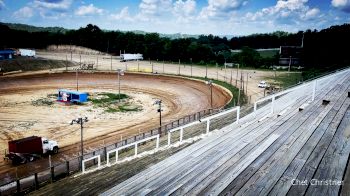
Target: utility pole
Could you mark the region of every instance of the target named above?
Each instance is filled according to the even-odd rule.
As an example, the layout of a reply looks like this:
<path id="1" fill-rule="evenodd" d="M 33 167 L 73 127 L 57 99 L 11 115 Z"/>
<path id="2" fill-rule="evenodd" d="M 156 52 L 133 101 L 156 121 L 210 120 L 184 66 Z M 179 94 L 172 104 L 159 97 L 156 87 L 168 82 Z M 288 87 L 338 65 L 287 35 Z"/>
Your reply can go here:
<path id="1" fill-rule="evenodd" d="M 111 72 L 112 70 L 112 54 L 111 57 L 111 63 L 110 68 L 111 66 Z"/>
<path id="2" fill-rule="evenodd" d="M 212 110 L 213 106 L 213 94 L 212 90 L 213 82 L 212 80 L 209 80 L 205 82 L 207 83 L 205 84 L 209 85 L 211 97 L 210 103 L 211 107 Z"/>
<path id="3" fill-rule="evenodd" d="M 96 71 L 98 68 L 98 55 L 97 56 L 96 67 Z"/>
<path id="4" fill-rule="evenodd" d="M 192 65 L 193 67 L 192 62 L 192 58 L 190 58 L 191 66 L 191 78 L 192 76 Z"/>
<path id="5" fill-rule="evenodd" d="M 248 89 L 248 83 L 249 73 L 247 73 L 246 87 L 246 95 L 248 95 L 248 91 L 247 93 Z"/>
<path id="6" fill-rule="evenodd" d="M 82 163 L 84 156 L 83 141 L 83 126 L 84 122 L 88 122 L 88 118 L 86 116 L 85 118 L 81 118 L 75 119 L 71 121 L 70 125 L 71 125 L 75 124 L 73 123 L 80 124 L 81 132 L 81 160 L 80 164 L 82 165 Z"/>
<path id="7" fill-rule="evenodd" d="M 216 63 L 217 75 L 217 80 L 219 80 L 218 75 L 218 63 Z"/>
<path id="8" fill-rule="evenodd" d="M 238 76 L 239 68 L 239 64 L 237 64 L 238 67 L 237 68 L 236 81 L 236 88 L 237 86 Z"/>
<path id="9" fill-rule="evenodd" d="M 206 74 L 205 78 L 208 78 L 208 64 L 206 64 Z"/>
<path id="10" fill-rule="evenodd" d="M 119 103 L 121 98 L 120 95 L 121 95 L 120 92 L 120 76 L 124 75 L 124 70 L 120 69 L 117 69 L 118 79 L 118 101 Z"/>
<path id="11" fill-rule="evenodd" d="M 78 68 L 76 68 L 76 90 L 78 91 L 79 90 L 78 87 Z"/>

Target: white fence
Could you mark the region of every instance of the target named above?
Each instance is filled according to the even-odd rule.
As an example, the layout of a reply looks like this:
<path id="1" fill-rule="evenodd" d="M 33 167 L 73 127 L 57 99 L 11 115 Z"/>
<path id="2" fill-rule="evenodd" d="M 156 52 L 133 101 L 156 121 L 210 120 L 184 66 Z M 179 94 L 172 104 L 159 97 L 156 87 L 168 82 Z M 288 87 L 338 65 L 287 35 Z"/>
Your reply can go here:
<path id="1" fill-rule="evenodd" d="M 82 171 L 83 175 L 85 173 L 87 173 L 85 166 L 85 163 L 88 161 L 95 160 L 93 159 L 98 159 L 98 164 L 97 168 L 92 169 L 94 170 L 89 170 L 89 172 L 95 171 L 96 170 L 100 168 L 101 166 L 101 160 L 100 155 L 96 155 L 98 156 L 94 156 L 90 158 L 86 159 L 82 161 Z"/>
<path id="2" fill-rule="evenodd" d="M 240 114 L 240 108 L 238 105 L 237 107 L 230 109 L 214 115 L 212 116 L 210 116 L 188 124 L 175 128 L 168 131 L 168 146 L 170 146 L 171 142 L 171 134 L 174 132 L 179 130 L 180 132 L 180 144 L 183 140 L 183 132 L 185 128 L 193 126 L 201 123 L 205 121 L 206 121 L 206 134 L 210 133 L 209 132 L 210 126 L 210 120 L 214 119 L 232 112 L 236 111 L 236 124 L 240 123 L 239 122 Z"/>
<path id="3" fill-rule="evenodd" d="M 135 142 L 118 148 L 111 150 L 107 152 L 107 164 L 108 166 L 113 165 L 110 162 L 110 154 L 115 153 L 115 165 L 118 161 L 119 151 L 123 149 L 125 149 L 133 146 L 135 147 L 135 151 L 134 156 L 135 158 L 138 154 L 138 144 L 144 142 L 151 140 L 156 139 L 156 149 L 160 148 L 159 147 L 159 133 L 158 135 L 152 136 Z"/>

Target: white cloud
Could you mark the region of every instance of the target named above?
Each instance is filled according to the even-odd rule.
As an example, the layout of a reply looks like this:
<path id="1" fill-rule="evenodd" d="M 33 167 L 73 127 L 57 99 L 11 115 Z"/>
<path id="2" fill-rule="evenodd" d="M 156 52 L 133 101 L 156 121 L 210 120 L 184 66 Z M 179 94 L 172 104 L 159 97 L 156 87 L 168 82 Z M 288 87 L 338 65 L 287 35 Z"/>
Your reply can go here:
<path id="1" fill-rule="evenodd" d="M 332 4 L 333 7 L 340 9 L 346 12 L 350 12 L 350 0 L 332 0 L 331 4 Z"/>
<path id="2" fill-rule="evenodd" d="M 171 11 L 172 5 L 172 0 L 142 0 L 140 4 L 139 5 L 139 13 L 135 17 L 140 20 L 145 21 L 153 20 L 154 21 L 156 17 L 159 17 L 168 12 Z"/>
<path id="3" fill-rule="evenodd" d="M 75 14 L 79 16 L 94 15 L 99 14 L 103 14 L 104 10 L 96 7 L 92 4 L 85 6 L 80 6 L 75 12 Z"/>
<path id="4" fill-rule="evenodd" d="M 49 1 L 45 0 L 34 0 L 33 5 L 33 7 L 46 10 L 61 11 L 65 11 L 69 9 L 72 3 L 72 0 L 53 0 Z"/>
<path id="5" fill-rule="evenodd" d="M 134 20 L 131 16 L 129 12 L 129 8 L 128 7 L 124 7 L 119 13 L 115 14 L 111 14 L 110 17 L 113 20 L 130 21 L 133 21 Z"/>
<path id="6" fill-rule="evenodd" d="M 199 18 L 206 19 L 216 17 L 220 17 L 227 16 L 233 11 L 237 10 L 248 3 L 247 2 L 246 0 L 208 0 L 208 6 L 207 6 L 203 8 L 202 9 L 200 13 Z"/>
<path id="7" fill-rule="evenodd" d="M 14 17 L 20 19 L 27 18 L 31 18 L 33 15 L 33 9 L 29 7 L 24 7 L 14 12 L 13 15 Z"/>
<path id="8" fill-rule="evenodd" d="M 188 21 L 193 19 L 196 9 L 196 2 L 193 0 L 187 0 L 185 1 L 181 0 L 177 0 L 174 4 L 173 10 L 173 14 L 176 16 L 177 20 L 177 21 L 184 22 L 188 22 Z"/>
<path id="9" fill-rule="evenodd" d="M 317 17 L 319 17 L 320 10 L 317 8 L 310 8 L 307 4 L 308 0 L 278 0 L 275 6 L 273 6 L 261 9 L 261 10 L 254 13 L 248 13 L 245 15 L 245 19 L 252 21 L 263 20 L 274 20 L 280 22 L 284 22 L 288 23 L 293 22 L 295 23 L 299 20 L 311 20 Z"/>

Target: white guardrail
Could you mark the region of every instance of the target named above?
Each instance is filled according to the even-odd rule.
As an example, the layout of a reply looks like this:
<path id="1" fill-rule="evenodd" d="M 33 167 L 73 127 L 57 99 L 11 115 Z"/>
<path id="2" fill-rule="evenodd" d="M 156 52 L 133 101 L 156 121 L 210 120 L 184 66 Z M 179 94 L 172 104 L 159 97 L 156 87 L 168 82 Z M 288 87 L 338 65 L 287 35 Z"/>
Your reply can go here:
<path id="1" fill-rule="evenodd" d="M 168 131 L 168 146 L 170 146 L 171 142 L 171 133 L 180 130 L 180 142 L 184 141 L 183 140 L 183 132 L 185 128 L 193 126 L 201 123 L 205 121 L 207 122 L 206 127 L 206 134 L 210 133 L 209 132 L 210 124 L 210 120 L 224 115 L 235 111 L 237 112 L 236 120 L 236 124 L 240 123 L 239 122 L 240 114 L 240 108 L 238 105 L 237 107 L 230 109 L 214 115 L 212 116 L 210 116 L 188 124 L 175 128 Z"/>
<path id="2" fill-rule="evenodd" d="M 96 155 L 98 156 L 94 156 L 90 158 L 86 159 L 82 161 L 82 172 L 83 174 L 88 172 L 87 170 L 86 172 L 85 163 L 88 161 L 92 161 L 90 160 L 98 159 L 98 166 L 92 170 L 89 170 L 89 172 L 95 171 L 96 170 L 100 168 L 101 166 L 101 160 L 100 155 Z"/>
<path id="3" fill-rule="evenodd" d="M 271 99 L 271 114 L 275 113 L 274 112 L 274 110 L 275 98 L 279 96 L 283 95 L 301 88 L 306 87 L 312 83 L 313 87 L 312 86 L 311 101 L 314 101 L 317 89 L 317 86 L 318 82 L 324 79 L 327 79 L 335 77 L 341 74 L 344 74 L 350 71 L 350 69 L 346 69 L 332 74 L 331 75 L 327 75 L 316 79 L 291 88 L 265 97 L 258 100 L 254 103 L 254 113 L 256 116 L 257 104 L 259 103 Z"/>
<path id="4" fill-rule="evenodd" d="M 111 150 L 107 152 L 107 166 L 111 166 L 112 164 L 110 162 L 110 154 L 115 153 L 115 160 L 114 164 L 116 164 L 118 161 L 119 150 L 125 149 L 133 146 L 135 147 L 135 151 L 134 156 L 135 158 L 138 154 L 138 144 L 144 142 L 151 140 L 156 139 L 156 149 L 160 148 L 159 147 L 159 133 L 158 135 L 152 136 L 135 142 L 118 148 Z"/>

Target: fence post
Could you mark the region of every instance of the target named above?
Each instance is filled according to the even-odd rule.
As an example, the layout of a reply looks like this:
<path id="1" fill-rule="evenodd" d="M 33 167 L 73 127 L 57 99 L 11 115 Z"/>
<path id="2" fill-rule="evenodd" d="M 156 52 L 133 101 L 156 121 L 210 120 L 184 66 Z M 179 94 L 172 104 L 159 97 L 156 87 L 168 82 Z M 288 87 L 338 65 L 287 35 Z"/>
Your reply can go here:
<path id="1" fill-rule="evenodd" d="M 51 172 L 51 184 L 54 180 L 54 166 L 53 166 L 50 168 Z"/>
<path id="2" fill-rule="evenodd" d="M 180 144 L 183 140 L 183 128 L 181 128 L 180 131 Z"/>
<path id="3" fill-rule="evenodd" d="M 271 109 L 271 114 L 275 113 L 274 112 L 274 106 L 275 102 L 274 104 L 275 100 L 275 96 L 274 94 L 272 98 Z"/>
<path id="4" fill-rule="evenodd" d="M 106 160 L 107 154 L 107 147 L 104 147 L 103 154 L 104 152 L 104 158 L 105 156 L 104 160 Z"/>
<path id="5" fill-rule="evenodd" d="M 312 97 L 312 101 L 316 100 L 315 99 L 315 95 L 317 83 L 317 81 L 316 79 L 313 83 L 313 88 Z"/>
<path id="6" fill-rule="evenodd" d="M 136 142 L 135 144 L 135 155 L 134 156 L 136 157 L 138 152 L 138 148 L 137 150 L 138 147 L 138 144 Z"/>
<path id="7" fill-rule="evenodd" d="M 239 124 L 240 114 L 240 106 L 238 106 L 237 111 L 237 115 L 236 124 Z"/>
<path id="8" fill-rule="evenodd" d="M 65 175 L 69 176 L 70 172 L 69 161 L 66 161 L 66 170 L 67 174 Z"/>
<path id="9" fill-rule="evenodd" d="M 39 189 L 38 175 L 37 173 L 34 174 L 35 182 L 35 190 Z"/>
<path id="10" fill-rule="evenodd" d="M 207 135 L 209 133 L 210 125 L 210 120 L 208 118 L 207 122 L 206 133 Z"/>
<path id="11" fill-rule="evenodd" d="M 168 146 L 170 146 L 171 142 L 171 132 L 168 132 Z"/>
<path id="12" fill-rule="evenodd" d="M 16 181 L 17 193 L 19 194 L 21 191 L 20 185 L 20 181 L 18 178 Z"/>
<path id="13" fill-rule="evenodd" d="M 97 160 L 93 159 L 93 165 L 97 164 L 96 163 L 96 161 Z M 93 156 L 95 156 L 95 151 L 93 151 Z"/>
<path id="14" fill-rule="evenodd" d="M 160 148 L 159 147 L 159 145 L 160 137 L 159 139 L 160 135 L 158 135 L 157 138 L 156 145 L 156 149 Z"/>

